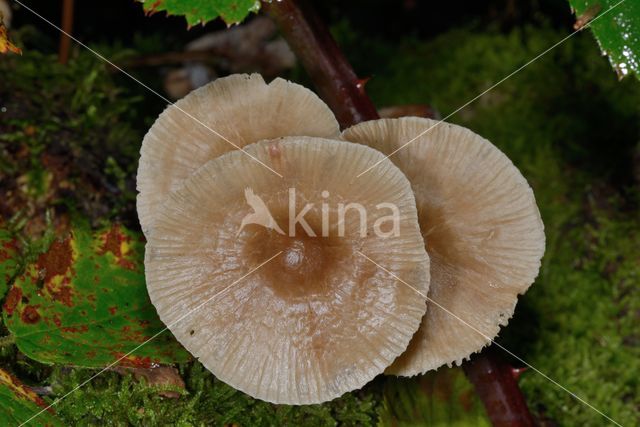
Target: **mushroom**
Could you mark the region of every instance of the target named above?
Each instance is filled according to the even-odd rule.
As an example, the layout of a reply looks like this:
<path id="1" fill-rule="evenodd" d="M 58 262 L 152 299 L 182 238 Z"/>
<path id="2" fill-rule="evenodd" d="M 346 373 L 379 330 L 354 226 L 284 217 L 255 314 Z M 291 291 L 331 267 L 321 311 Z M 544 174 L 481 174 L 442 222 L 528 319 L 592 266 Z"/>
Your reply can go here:
<path id="1" fill-rule="evenodd" d="M 425 298 L 402 284 L 362 256 L 383 260 L 389 272 L 409 282 L 425 296 L 429 286 L 429 262 L 418 224 L 417 211 L 409 182 L 399 169 L 377 151 L 359 144 L 311 137 L 288 137 L 245 146 L 245 153 L 235 150 L 207 162 L 185 181 L 181 188 L 171 193 L 157 210 L 147 244 L 145 262 L 148 291 L 160 317 L 180 342 L 222 381 L 259 399 L 282 404 L 305 404 L 325 402 L 364 385 L 391 364 L 406 348 L 420 324 L 426 308 Z M 375 162 L 382 162 L 364 178 L 356 178 L 357 172 Z"/>
<path id="2" fill-rule="evenodd" d="M 137 178 L 138 197 L 137 206 L 140 223 L 147 236 L 161 202 L 170 192 L 179 188 L 183 181 L 206 162 L 231 150 L 240 149 L 246 145 L 260 140 L 299 135 L 334 138 L 339 135 L 339 126 L 331 110 L 311 91 L 299 85 L 277 78 L 267 85 L 259 74 L 248 75 L 244 74 L 221 78 L 192 92 L 187 96 L 169 107 L 160 115 L 143 140 Z"/>
<path id="3" fill-rule="evenodd" d="M 431 262 L 431 281 L 427 312 L 421 326 L 407 350 L 386 372 L 409 377 L 447 364 L 458 363 L 489 343 L 513 314 L 518 295 L 525 292 L 537 276 L 545 244 L 544 227 L 530 186 L 512 162 L 497 148 L 485 139 L 462 127 L 423 118 L 380 119 L 362 123 L 343 131 L 342 139 L 368 145 L 386 154 L 405 174 L 411 183 L 415 195 L 420 225 Z M 370 168 L 361 178 L 376 170 L 370 165 L 361 172 Z"/>

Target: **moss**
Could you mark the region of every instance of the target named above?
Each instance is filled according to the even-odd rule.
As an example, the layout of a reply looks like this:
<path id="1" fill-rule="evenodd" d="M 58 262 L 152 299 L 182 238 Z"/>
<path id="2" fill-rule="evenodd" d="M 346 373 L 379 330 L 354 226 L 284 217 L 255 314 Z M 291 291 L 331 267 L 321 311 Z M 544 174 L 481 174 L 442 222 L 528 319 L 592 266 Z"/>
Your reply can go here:
<path id="1" fill-rule="evenodd" d="M 557 242 L 552 259 L 547 263 L 541 283 L 527 295 L 529 304 L 537 314 L 538 339 L 531 343 L 527 356 L 532 364 L 623 425 L 631 425 L 640 418 L 640 385 L 636 374 L 640 369 L 640 349 L 637 328 L 640 312 L 637 284 L 640 273 L 640 221 L 624 214 L 614 214 L 611 210 L 598 207 L 595 200 L 587 201 L 592 216 L 588 221 L 572 224 Z M 522 386 L 534 403 L 557 419 L 578 422 L 584 425 L 601 425 L 604 420 L 534 373 L 524 376 Z"/>
<path id="2" fill-rule="evenodd" d="M 637 376 L 640 366 L 640 348 L 637 327 L 640 301 L 637 285 L 640 275 L 640 222 L 637 212 L 637 184 L 633 180 L 632 154 L 640 137 L 640 84 L 631 78 L 619 83 L 588 34 L 580 34 L 562 44 L 447 120 L 465 125 L 491 140 L 509 155 L 533 186 L 546 227 L 547 247 L 540 276 L 530 291 L 520 301 L 515 318 L 503 333 L 502 342 L 521 357 L 623 425 L 633 425 L 640 417 L 640 387 Z M 559 32 L 543 28 L 523 28 L 506 35 L 472 30 L 456 30 L 427 43 L 410 40 L 393 50 L 384 45 L 377 51 L 380 68 L 368 88 L 378 105 L 429 103 L 446 116 L 565 36 Z M 601 425 L 606 420 L 539 375 L 531 371 L 523 376 L 522 386 L 533 409 L 561 425 Z M 376 51 L 367 50 L 375 59 Z"/>
<path id="3" fill-rule="evenodd" d="M 182 366 L 180 371 L 186 382 L 186 389 L 178 400 L 161 397 L 157 389 L 135 381 L 129 376 L 122 377 L 112 372 L 105 373 L 74 392 L 57 406 L 57 411 L 67 422 L 87 425 L 169 425 L 192 426 L 206 425 L 283 426 L 334 426 L 339 424 L 344 426 L 371 425 L 375 422 L 376 408 L 372 393 L 362 396 L 349 394 L 328 404 L 298 406 L 274 405 L 256 400 L 222 383 L 196 362 Z M 55 369 L 50 380 L 57 395 L 66 394 L 88 379 L 95 372 L 84 370 L 72 370 L 60 368 Z"/>
<path id="4" fill-rule="evenodd" d="M 139 147 L 144 129 L 137 107 L 140 97 L 128 95 L 118 85 L 108 66 L 87 52 L 76 57 L 65 67 L 58 63 L 54 56 L 30 50 L 20 57 L 6 57 L 0 63 L 0 73 L 3 77 L 3 84 L 0 88 L 3 109 L 0 115 L 0 173 L 5 177 L 0 211 L 6 218 L 22 210 L 27 216 L 34 216 L 53 206 L 60 212 L 60 205 L 77 207 L 82 213 L 95 220 L 105 220 L 121 215 L 134 213 L 135 192 L 134 177 Z"/>

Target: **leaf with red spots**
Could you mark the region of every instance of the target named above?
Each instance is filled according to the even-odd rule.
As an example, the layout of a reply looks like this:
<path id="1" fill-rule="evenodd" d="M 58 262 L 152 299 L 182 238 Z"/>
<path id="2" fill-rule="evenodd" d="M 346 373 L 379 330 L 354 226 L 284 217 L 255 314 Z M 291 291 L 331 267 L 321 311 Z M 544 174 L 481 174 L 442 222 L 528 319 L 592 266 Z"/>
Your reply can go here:
<path id="1" fill-rule="evenodd" d="M 16 378 L 6 371 L 0 368 L 0 425 L 20 425 L 42 410 L 47 408 L 48 404 L 30 388 L 22 383 Z M 62 426 L 63 424 L 55 417 L 55 413 L 52 408 L 48 408 L 39 415 L 37 419 L 37 425 L 48 426 Z"/>
<path id="2" fill-rule="evenodd" d="M 27 356 L 44 363 L 56 363 L 89 367 L 102 367 L 122 358 L 118 363 L 122 366 L 146 368 L 162 363 L 169 363 L 189 360 L 189 355 L 167 330 L 136 350 L 139 345 L 165 329 L 148 297 L 146 289 L 143 268 L 144 242 L 139 235 L 116 225 L 108 229 L 93 234 L 78 226 L 67 238 L 57 241 L 17 278 L 6 299 L 3 307 L 5 324 L 14 336 L 18 347 Z"/>
<path id="3" fill-rule="evenodd" d="M 221 17 L 228 25 L 238 23 L 245 19 L 250 12 L 257 12 L 260 8 L 260 0 L 138 0 L 144 3 L 144 9 L 147 14 L 151 14 L 161 11 L 165 11 L 170 15 L 184 15 L 190 27 L 200 24 L 204 24 L 216 18 Z"/>
<path id="4" fill-rule="evenodd" d="M 19 253 L 17 242 L 16 240 L 7 230 L 0 228 L 0 300 L 3 298 L 7 291 L 9 283 L 13 276 L 16 272 L 19 265 L 18 261 Z"/>

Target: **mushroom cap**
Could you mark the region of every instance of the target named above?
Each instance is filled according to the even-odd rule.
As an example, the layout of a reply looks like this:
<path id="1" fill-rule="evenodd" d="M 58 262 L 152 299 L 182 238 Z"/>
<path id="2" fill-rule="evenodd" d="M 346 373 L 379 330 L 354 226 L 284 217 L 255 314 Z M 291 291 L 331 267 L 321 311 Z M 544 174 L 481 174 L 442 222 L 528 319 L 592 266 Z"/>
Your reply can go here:
<path id="1" fill-rule="evenodd" d="M 165 196 L 180 187 L 183 181 L 208 161 L 225 153 L 264 139 L 300 135 L 335 138 L 340 134 L 339 126 L 331 110 L 312 91 L 297 84 L 278 78 L 267 85 L 259 74 L 237 74 L 218 79 L 196 90 L 170 106 L 159 116 L 143 140 L 137 176 L 137 209 L 143 232 L 146 236 L 154 220 L 155 214 Z"/>
<path id="2" fill-rule="evenodd" d="M 282 179 L 240 151 L 233 151 L 208 162 L 186 180 L 182 188 L 170 194 L 159 211 L 147 244 L 145 263 L 148 291 L 160 317 L 180 342 L 221 380 L 257 398 L 275 403 L 304 404 L 324 402 L 360 387 L 379 374 L 406 349 L 426 310 L 426 300 L 359 254 L 381 261 L 393 274 L 409 282 L 426 295 L 429 282 L 428 259 L 418 224 L 414 198 L 407 178 L 379 152 L 359 144 L 308 137 L 289 137 L 248 145 L 245 150 L 283 175 Z M 377 205 L 390 202 L 398 208 L 398 236 L 384 237 L 375 232 L 375 224 L 391 212 Z M 347 211 L 340 234 L 339 204 L 360 203 L 367 213 L 365 234 L 361 234 L 359 214 Z M 244 221 L 259 210 L 262 203 L 278 226 L 264 227 L 269 221 Z M 314 237 L 300 227 L 289 227 L 289 219 L 301 215 L 308 203 L 313 205 L 303 216 Z M 356 172 L 379 160 L 385 160 L 366 179 L 356 178 Z M 292 187 L 295 191 L 294 203 L 289 202 Z M 328 225 L 323 233 L 325 210 Z"/>
<path id="3" fill-rule="evenodd" d="M 433 128 L 389 157 L 406 175 L 414 190 L 420 225 L 430 259 L 431 283 L 426 316 L 407 350 L 386 372 L 409 377 L 447 364 L 459 363 L 489 343 L 512 316 L 519 295 L 525 292 L 537 276 L 545 245 L 544 228 L 531 187 L 506 155 L 488 141 L 463 127 L 421 118 L 402 118 L 370 121 L 352 127 L 343 132 L 342 139 L 368 145 L 388 155 L 428 129 Z M 375 167 L 361 177 L 374 172 Z"/>

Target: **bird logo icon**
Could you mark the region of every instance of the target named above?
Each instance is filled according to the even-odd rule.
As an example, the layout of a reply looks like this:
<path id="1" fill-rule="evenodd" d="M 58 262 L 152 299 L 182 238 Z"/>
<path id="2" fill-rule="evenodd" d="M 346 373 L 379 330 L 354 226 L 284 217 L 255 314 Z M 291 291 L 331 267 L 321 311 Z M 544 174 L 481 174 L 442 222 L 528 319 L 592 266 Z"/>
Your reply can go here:
<path id="1" fill-rule="evenodd" d="M 276 222 L 265 203 L 259 196 L 255 194 L 251 188 L 245 188 L 245 198 L 247 203 L 253 210 L 253 212 L 246 215 L 242 220 L 241 225 L 236 235 L 236 237 L 240 234 L 246 225 L 255 224 L 263 226 L 269 229 L 273 229 L 280 234 L 285 235 L 285 233 Z"/>

